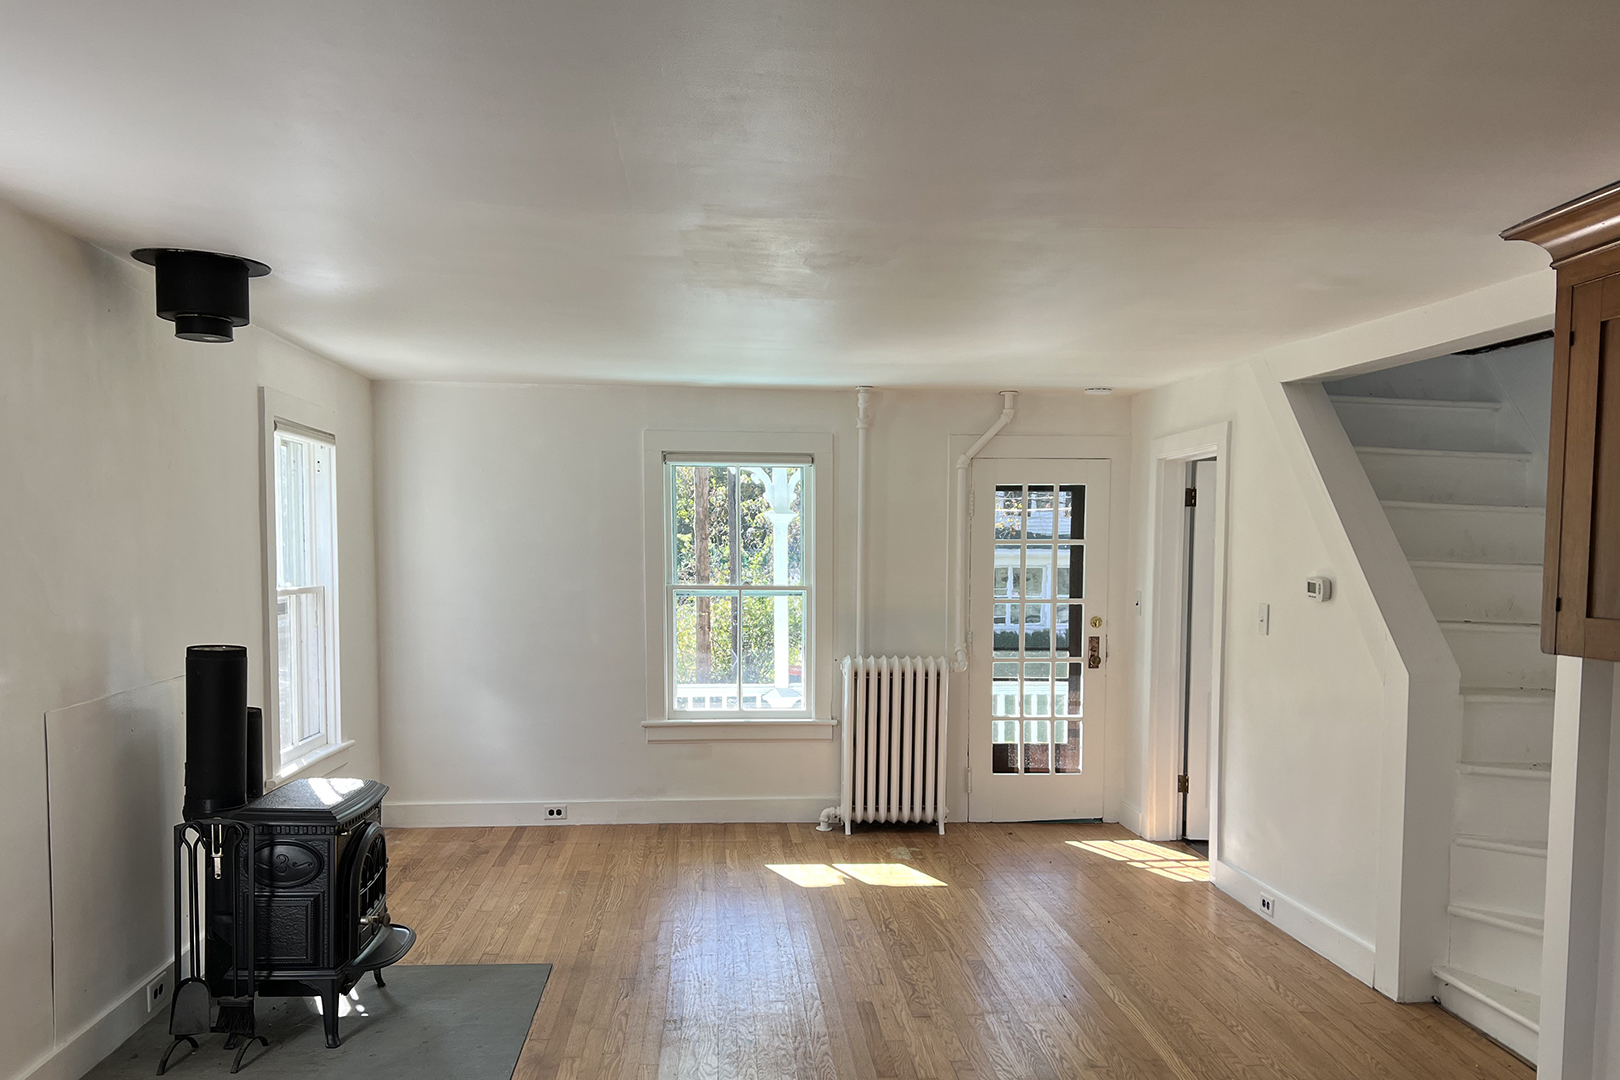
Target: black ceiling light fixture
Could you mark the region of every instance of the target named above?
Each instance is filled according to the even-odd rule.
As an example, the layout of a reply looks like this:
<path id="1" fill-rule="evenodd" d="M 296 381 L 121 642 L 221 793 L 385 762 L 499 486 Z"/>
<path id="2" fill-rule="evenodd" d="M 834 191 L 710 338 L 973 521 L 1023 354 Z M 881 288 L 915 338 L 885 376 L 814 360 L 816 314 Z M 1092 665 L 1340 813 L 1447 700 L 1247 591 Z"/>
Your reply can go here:
<path id="1" fill-rule="evenodd" d="M 156 267 L 156 315 L 175 323 L 175 336 L 186 340 L 217 343 L 233 341 L 233 328 L 249 324 L 249 278 L 267 276 L 272 270 L 266 264 L 237 256 L 197 250 L 165 248 L 143 248 L 130 252 L 137 261 Z"/>

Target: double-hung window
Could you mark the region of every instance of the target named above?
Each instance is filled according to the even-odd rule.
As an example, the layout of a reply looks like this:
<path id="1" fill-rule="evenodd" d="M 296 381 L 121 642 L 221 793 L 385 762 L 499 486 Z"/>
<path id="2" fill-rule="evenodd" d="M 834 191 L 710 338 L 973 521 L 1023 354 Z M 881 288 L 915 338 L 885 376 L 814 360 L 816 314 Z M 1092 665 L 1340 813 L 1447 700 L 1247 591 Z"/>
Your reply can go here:
<path id="1" fill-rule="evenodd" d="M 665 582 L 666 699 L 670 718 L 805 718 L 810 716 L 814 597 L 811 511 L 813 472 L 810 456 L 787 455 L 728 460 L 689 454 L 664 456 L 666 553 Z"/>
<path id="2" fill-rule="evenodd" d="M 279 727 L 279 771 L 339 741 L 338 620 L 335 448 L 332 438 L 276 421 L 272 441 L 273 475 L 276 720 Z"/>

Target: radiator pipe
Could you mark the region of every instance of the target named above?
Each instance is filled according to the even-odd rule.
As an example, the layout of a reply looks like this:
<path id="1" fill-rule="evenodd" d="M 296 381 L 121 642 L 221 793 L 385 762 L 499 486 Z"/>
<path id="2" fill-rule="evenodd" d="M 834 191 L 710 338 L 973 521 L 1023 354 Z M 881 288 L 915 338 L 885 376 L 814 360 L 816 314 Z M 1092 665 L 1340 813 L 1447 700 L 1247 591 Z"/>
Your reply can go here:
<path id="1" fill-rule="evenodd" d="M 968 525 L 968 473 L 971 462 L 984 446 L 1012 420 L 1015 414 L 1017 391 L 1005 390 L 1001 392 L 1003 401 L 1003 411 L 998 419 L 956 462 L 957 545 L 955 555 L 955 644 L 952 669 L 959 672 L 967 669 L 968 661 L 966 596 L 967 592 L 967 551 L 970 540 Z"/>
<path id="2" fill-rule="evenodd" d="M 866 580 L 865 573 L 866 527 L 865 521 L 867 500 L 866 492 L 868 431 L 871 425 L 869 402 L 871 386 L 857 387 L 856 452 L 856 533 L 854 557 L 855 619 L 855 657 L 864 657 L 866 641 Z"/>

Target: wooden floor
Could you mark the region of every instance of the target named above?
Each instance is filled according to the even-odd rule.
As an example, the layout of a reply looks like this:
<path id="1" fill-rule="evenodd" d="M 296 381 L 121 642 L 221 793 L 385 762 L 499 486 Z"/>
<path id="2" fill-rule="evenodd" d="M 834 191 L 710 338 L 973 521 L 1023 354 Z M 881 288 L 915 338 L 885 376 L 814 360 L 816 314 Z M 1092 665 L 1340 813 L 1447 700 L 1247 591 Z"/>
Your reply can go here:
<path id="1" fill-rule="evenodd" d="M 951 825 L 945 838 L 924 830 L 818 834 L 811 825 L 667 825 L 389 831 L 391 914 L 420 932 L 412 963 L 550 962 L 555 966 L 517 1070 L 517 1078 L 993 1078 L 1422 1078 L 1530 1078 L 1534 1071 L 1432 1005 L 1394 1005 L 1206 884 L 1189 855 L 1121 846 L 1131 835 L 1115 825 Z"/>

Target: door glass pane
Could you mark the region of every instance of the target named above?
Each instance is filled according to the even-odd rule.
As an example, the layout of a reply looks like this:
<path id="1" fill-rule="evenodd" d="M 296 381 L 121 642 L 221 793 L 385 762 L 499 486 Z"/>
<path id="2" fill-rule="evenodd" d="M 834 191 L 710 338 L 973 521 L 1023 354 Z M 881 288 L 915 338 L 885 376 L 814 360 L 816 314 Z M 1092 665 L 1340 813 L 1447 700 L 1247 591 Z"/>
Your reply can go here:
<path id="1" fill-rule="evenodd" d="M 1018 763 L 1017 720 L 991 720 L 992 749 L 992 772 L 997 773 L 1019 773 Z"/>
<path id="2" fill-rule="evenodd" d="M 1082 773 L 1082 737 L 1083 723 L 1077 720 L 1058 721 L 1056 725 L 1054 754 L 1055 771 L 1059 773 Z"/>
<path id="3" fill-rule="evenodd" d="M 995 538 L 1017 540 L 1023 537 L 1023 513 L 1024 507 L 1023 490 L 1022 486 L 998 486 L 995 495 Z"/>
<path id="4" fill-rule="evenodd" d="M 1044 599 L 1052 596 L 1053 579 L 1053 548 L 1049 545 L 1032 545 L 1026 547 L 1024 581 L 1024 596 L 1034 599 Z"/>
<path id="5" fill-rule="evenodd" d="M 1023 696 L 1024 708 L 1024 715 L 1030 717 L 1043 717 L 1052 715 L 1051 664 L 1047 663 L 1025 664 L 1025 675 Z"/>
<path id="6" fill-rule="evenodd" d="M 996 545 L 994 552 L 994 595 L 999 598 L 1004 597 L 1017 598 L 1020 594 L 1021 583 L 1020 570 L 1021 548 L 1016 545 Z"/>
<path id="7" fill-rule="evenodd" d="M 993 607 L 992 625 L 993 633 L 993 658 L 1017 657 L 1021 612 L 1021 605 L 1014 603 L 995 603 Z"/>
<path id="8" fill-rule="evenodd" d="M 1014 663 L 996 663 L 992 665 L 992 717 L 1019 717 L 1019 693 L 1018 664 Z"/>
<path id="9" fill-rule="evenodd" d="M 1030 486 L 1028 493 L 1027 538 L 1034 540 L 1044 539 L 1049 541 L 1054 535 L 1054 488 L 1050 486 Z"/>
<path id="10" fill-rule="evenodd" d="M 1083 569 L 1084 549 L 1082 545 L 1059 545 L 1056 549 L 1056 568 L 1054 574 L 1054 586 L 1055 596 L 1060 599 L 1068 598 L 1081 599 L 1083 592 Z"/>
<path id="11" fill-rule="evenodd" d="M 1031 657 L 1050 657 L 1052 648 L 1053 605 L 1049 603 L 1023 605 L 1024 655 Z"/>
<path id="12" fill-rule="evenodd" d="M 1072 655 L 1070 651 L 1070 627 L 1071 619 L 1080 619 L 1082 612 L 1081 605 L 1058 604 L 1055 610 L 1054 647 L 1056 658 L 1066 658 Z"/>
<path id="13" fill-rule="evenodd" d="M 1060 486 L 1058 496 L 1058 525 L 1057 538 L 1063 539 L 1084 540 L 1085 493 L 1085 485 Z"/>
<path id="14" fill-rule="evenodd" d="M 1050 767 L 1051 755 L 1049 746 L 1052 724 L 1051 720 L 1024 720 L 1024 764 L 1026 773 L 1046 773 L 1051 771 Z"/>
<path id="15" fill-rule="evenodd" d="M 674 594 L 675 672 L 677 708 L 684 698 L 690 711 L 737 709 L 738 658 L 734 644 L 737 608 L 736 593 L 678 591 Z"/>

